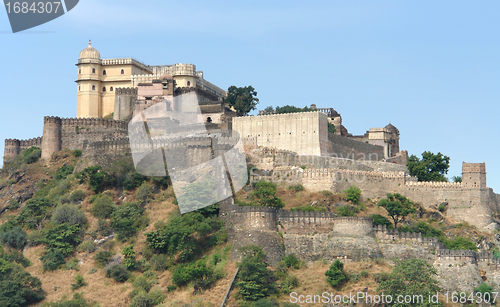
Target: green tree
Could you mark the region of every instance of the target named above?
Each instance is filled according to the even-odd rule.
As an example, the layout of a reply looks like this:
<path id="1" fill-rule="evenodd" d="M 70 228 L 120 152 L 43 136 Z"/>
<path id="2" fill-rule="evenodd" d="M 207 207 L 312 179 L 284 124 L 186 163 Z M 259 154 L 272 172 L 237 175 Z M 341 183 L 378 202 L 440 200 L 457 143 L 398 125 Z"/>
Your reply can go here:
<path id="1" fill-rule="evenodd" d="M 261 206 L 265 206 L 274 207 L 278 209 L 284 207 L 284 203 L 280 198 L 276 196 L 277 188 L 276 184 L 266 181 L 262 180 L 256 183 L 256 190 L 252 193 L 252 197 L 257 200 L 258 204 Z"/>
<path id="2" fill-rule="evenodd" d="M 131 271 L 137 268 L 137 263 L 135 260 L 135 255 L 134 246 L 132 243 L 132 245 L 125 247 L 124 248 L 122 251 L 122 255 L 124 255 L 124 259 L 123 264 Z"/>
<path id="3" fill-rule="evenodd" d="M 373 214 L 368 217 L 372 218 L 374 221 L 374 226 L 383 225 L 381 226 L 386 225 L 387 228 L 389 229 L 393 228 L 393 226 L 391 222 L 385 217 L 379 214 Z"/>
<path id="4" fill-rule="evenodd" d="M 240 87 L 232 86 L 228 88 L 228 93 L 225 101 L 228 105 L 233 107 L 239 114 L 244 115 L 255 109 L 259 101 L 256 97 L 257 93 L 252 86 Z"/>
<path id="5" fill-rule="evenodd" d="M 268 281 L 272 273 L 267 268 L 264 258 L 265 254 L 260 248 L 254 245 L 250 245 L 242 248 L 240 250 L 244 256 L 243 260 L 239 264 L 238 281 L 236 285 L 239 289 L 239 293 L 245 301 L 256 301 L 266 297 L 275 292 L 276 290 L 273 284 Z"/>
<path id="6" fill-rule="evenodd" d="M 425 260 L 412 258 L 400 261 L 396 260 L 397 264 L 386 280 L 381 281 L 377 289 L 379 291 L 383 292 L 386 296 L 390 295 L 394 298 L 392 306 L 406 306 L 443 306 L 442 303 L 433 304 L 428 301 L 429 294 L 433 295 L 437 292 L 441 290 L 435 276 L 437 276 L 437 271 L 432 265 L 427 263 Z M 414 298 L 421 295 L 424 299 L 420 301 L 416 300 L 410 303 L 399 303 L 394 299 L 399 295 L 405 296 L 408 295 Z"/>
<path id="7" fill-rule="evenodd" d="M 347 277 L 344 271 L 344 265 L 340 260 L 336 259 L 331 265 L 329 269 L 325 273 L 328 282 L 331 286 L 336 287 L 347 281 Z"/>
<path id="8" fill-rule="evenodd" d="M 457 182 L 458 183 L 462 182 L 462 176 L 453 176 L 452 179 L 453 182 Z"/>
<path id="9" fill-rule="evenodd" d="M 14 263 L 10 263 L 0 258 L 0 306 L 11 307 L 21 307 L 30 305 L 40 301 L 45 297 L 41 281 L 37 278 L 32 276 L 27 272 L 24 269 L 21 265 Z"/>
<path id="10" fill-rule="evenodd" d="M 287 105 L 286 105 L 282 107 L 277 106 L 276 109 L 276 114 L 296 113 L 303 112 L 309 112 L 314 111 L 314 110 L 307 107 L 307 106 L 303 108 Z"/>
<path id="11" fill-rule="evenodd" d="M 333 135 L 336 131 L 335 125 L 331 123 L 328 123 L 328 131 L 329 133 L 333 133 Z"/>
<path id="12" fill-rule="evenodd" d="M 141 184 L 141 186 L 137 188 L 135 195 L 136 199 L 143 201 L 141 202 L 146 202 L 153 198 L 153 188 L 149 183 L 145 182 Z"/>
<path id="13" fill-rule="evenodd" d="M 434 154 L 428 151 L 422 152 L 422 159 L 419 159 L 417 156 L 413 155 L 410 156 L 407 164 L 408 169 L 411 176 L 416 176 L 419 181 L 447 181 L 447 179 L 444 175 L 448 173 L 450 158 L 440 153 Z"/>
<path id="14" fill-rule="evenodd" d="M 102 195 L 93 201 L 91 209 L 91 213 L 96 217 L 100 219 L 106 219 L 110 217 L 114 211 L 115 209 L 115 205 L 114 205 L 112 197 L 108 195 Z"/>
<path id="15" fill-rule="evenodd" d="M 377 205 L 386 209 L 388 213 L 388 215 L 392 218 L 394 223 L 394 227 L 397 228 L 397 224 L 405 220 L 408 215 L 416 212 L 413 201 L 412 202 L 404 196 L 397 193 L 393 194 L 388 193 L 386 198 L 379 201 Z"/>
<path id="16" fill-rule="evenodd" d="M 350 201 L 355 204 L 358 205 L 361 197 L 361 189 L 353 185 L 351 185 L 348 189 L 344 191 L 347 200 Z"/>

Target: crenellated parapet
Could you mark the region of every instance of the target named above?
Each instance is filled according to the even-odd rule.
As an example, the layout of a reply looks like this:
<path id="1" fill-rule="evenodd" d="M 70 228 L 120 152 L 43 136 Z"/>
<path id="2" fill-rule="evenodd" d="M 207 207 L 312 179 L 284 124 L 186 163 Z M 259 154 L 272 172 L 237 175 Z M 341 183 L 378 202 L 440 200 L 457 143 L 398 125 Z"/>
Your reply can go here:
<path id="1" fill-rule="evenodd" d="M 97 118 L 61 118 L 60 120 L 63 127 L 68 127 L 66 126 L 75 127 L 77 126 L 82 128 L 87 127 L 99 127 L 116 129 L 128 131 L 128 124 L 127 122 L 109 119 Z M 84 132 L 84 130 L 81 131 Z"/>
<path id="2" fill-rule="evenodd" d="M 300 211 L 278 210 L 277 214 L 279 227 L 278 230 L 288 234 L 306 234 L 327 233 L 332 232 L 334 220 L 336 217 L 336 213 L 327 212 L 305 211 Z"/>
<path id="3" fill-rule="evenodd" d="M 436 263 L 450 262 L 472 264 L 478 264 L 478 253 L 474 251 L 470 250 L 457 250 L 441 249 L 436 250 Z"/>
<path id="4" fill-rule="evenodd" d="M 34 146 L 37 147 L 41 147 L 42 145 L 42 137 L 36 137 L 38 138 L 33 138 L 25 140 L 19 140 L 19 144 L 20 148 L 21 151 L 29 148 Z"/>
<path id="5" fill-rule="evenodd" d="M 408 181 L 404 184 L 409 188 L 422 188 L 443 189 L 459 189 L 463 188 L 463 186 L 461 182 L 432 182 L 412 181 Z"/>
<path id="6" fill-rule="evenodd" d="M 376 238 L 381 241 L 398 242 L 412 243 L 430 246 L 434 248 L 441 248 L 442 244 L 439 242 L 437 237 L 423 237 L 421 232 L 404 232 L 392 229 L 388 229 L 385 225 L 378 225 L 373 228 L 373 232 Z"/>
<path id="7" fill-rule="evenodd" d="M 138 91 L 138 88 L 136 87 L 132 88 L 115 88 L 115 95 L 137 95 Z"/>

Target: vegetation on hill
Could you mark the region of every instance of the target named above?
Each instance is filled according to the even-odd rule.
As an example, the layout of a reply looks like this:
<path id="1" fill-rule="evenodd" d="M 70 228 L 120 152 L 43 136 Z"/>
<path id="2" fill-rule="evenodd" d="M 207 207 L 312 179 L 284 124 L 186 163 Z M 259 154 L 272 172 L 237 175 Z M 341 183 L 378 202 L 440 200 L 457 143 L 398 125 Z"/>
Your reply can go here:
<path id="1" fill-rule="evenodd" d="M 378 206 L 382 207 L 387 210 L 388 215 L 392 218 L 394 224 L 394 228 L 397 228 L 398 223 L 404 222 L 407 216 L 412 213 L 416 213 L 415 204 L 407 198 L 397 193 L 393 194 L 387 194 L 387 198 L 383 199 L 378 202 Z"/>
<path id="2" fill-rule="evenodd" d="M 418 181 L 449 181 L 445 176 L 448 172 L 450 160 L 449 156 L 445 156 L 439 152 L 436 154 L 431 153 L 433 152 L 426 151 L 422 153 L 422 159 L 421 159 L 414 155 L 411 155 L 408 160 L 407 165 L 410 175 L 418 178 Z"/>

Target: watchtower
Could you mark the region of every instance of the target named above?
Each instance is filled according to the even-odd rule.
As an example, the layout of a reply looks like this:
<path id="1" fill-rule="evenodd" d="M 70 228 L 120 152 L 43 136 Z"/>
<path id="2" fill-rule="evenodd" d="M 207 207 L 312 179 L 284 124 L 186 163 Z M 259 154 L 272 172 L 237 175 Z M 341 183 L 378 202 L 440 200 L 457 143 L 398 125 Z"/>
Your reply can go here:
<path id="1" fill-rule="evenodd" d="M 487 187 L 486 182 L 486 174 L 485 163 L 467 163 L 463 162 L 462 167 L 462 185 L 466 188 L 475 188 L 484 189 Z"/>

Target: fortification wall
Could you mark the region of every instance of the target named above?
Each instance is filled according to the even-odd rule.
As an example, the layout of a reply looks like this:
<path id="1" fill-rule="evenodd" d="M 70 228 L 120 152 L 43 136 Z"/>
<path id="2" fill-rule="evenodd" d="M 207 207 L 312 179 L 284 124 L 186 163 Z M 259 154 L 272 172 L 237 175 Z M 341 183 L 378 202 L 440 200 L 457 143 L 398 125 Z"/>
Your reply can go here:
<path id="1" fill-rule="evenodd" d="M 329 133 L 328 138 L 332 145 L 333 157 L 352 159 L 358 160 L 359 159 L 369 160 L 380 161 L 384 159 L 384 149 L 382 146 L 374 145 L 352 139 L 331 133 Z"/>
<path id="2" fill-rule="evenodd" d="M 133 112 L 134 108 L 134 104 L 137 98 L 137 88 L 115 88 L 115 98 L 113 120 L 125 120 L 132 117 Z"/>
<path id="3" fill-rule="evenodd" d="M 299 211 L 279 210 L 277 213 L 278 229 L 280 232 L 288 234 L 325 233 L 331 233 L 336 215 L 336 214 L 328 212 L 307 212 Z"/>
<path id="4" fill-rule="evenodd" d="M 367 236 L 372 234 L 373 228 L 373 218 L 351 217 L 339 217 L 334 220 L 333 232 L 339 234 L 344 235 Z"/>
<path id="5" fill-rule="evenodd" d="M 300 113 L 296 113 L 269 115 L 239 117 L 233 118 L 233 130 L 237 131 L 243 138 L 256 138 L 256 142 L 258 146 L 272 147 L 294 151 L 300 154 L 319 155 L 326 155 L 331 152 L 331 146 L 328 140 L 328 133 L 327 129 L 328 119 L 324 113 L 318 112 L 304 112 Z"/>
<path id="6" fill-rule="evenodd" d="M 41 148 L 42 146 L 42 137 L 33 138 L 25 140 L 13 139 L 5 139 L 4 156 L 4 162 L 14 159 L 20 152 L 33 146 Z"/>

